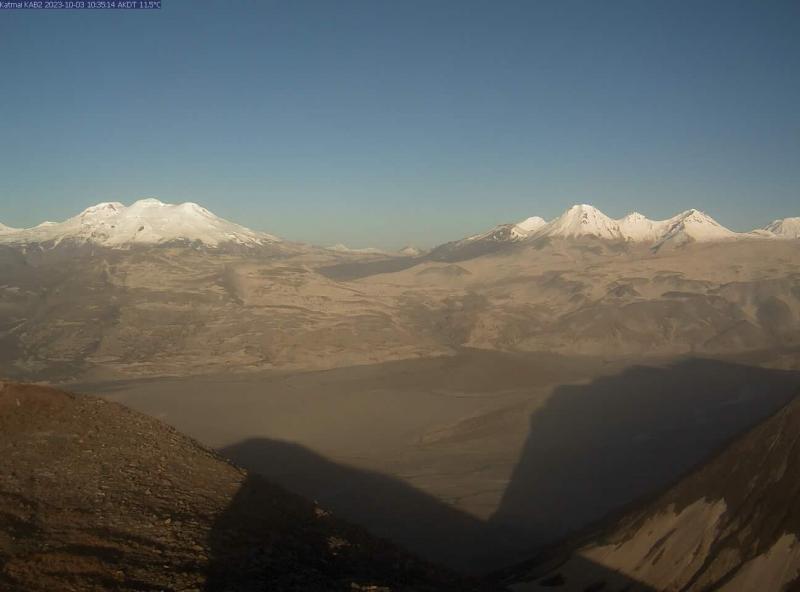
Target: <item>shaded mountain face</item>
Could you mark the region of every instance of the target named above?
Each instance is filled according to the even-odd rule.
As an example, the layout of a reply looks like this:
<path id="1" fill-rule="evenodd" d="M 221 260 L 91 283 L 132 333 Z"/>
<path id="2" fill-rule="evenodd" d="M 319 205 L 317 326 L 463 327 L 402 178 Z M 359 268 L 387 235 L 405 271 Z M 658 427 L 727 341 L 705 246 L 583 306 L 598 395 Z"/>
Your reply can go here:
<path id="1" fill-rule="evenodd" d="M 516 224 L 499 225 L 487 232 L 457 241 L 446 243 L 434 248 L 425 258 L 435 261 L 453 262 L 470 259 L 504 250 L 509 245 L 523 240 L 529 236 L 530 232 Z"/>
<path id="2" fill-rule="evenodd" d="M 320 590 L 472 590 L 474 586 L 411 556 L 355 527 L 338 520 L 320 507 L 233 466 L 164 424 L 104 400 L 70 394 L 43 387 L 0 382 L 0 589 L 10 592 L 80 591 L 205 590 L 209 591 Z"/>
<path id="3" fill-rule="evenodd" d="M 797 503 L 800 496 L 800 400 L 796 399 L 775 415 L 729 445 L 711 461 L 682 479 L 663 494 L 578 545 L 564 561 L 554 554 L 534 568 L 522 569 L 524 575 L 517 574 L 512 589 L 518 591 L 547 589 L 547 583 L 558 582 L 561 590 L 611 589 L 608 573 L 620 574 L 636 584 L 631 589 L 698 591 L 707 590 L 778 592 L 800 586 L 800 508 Z"/>

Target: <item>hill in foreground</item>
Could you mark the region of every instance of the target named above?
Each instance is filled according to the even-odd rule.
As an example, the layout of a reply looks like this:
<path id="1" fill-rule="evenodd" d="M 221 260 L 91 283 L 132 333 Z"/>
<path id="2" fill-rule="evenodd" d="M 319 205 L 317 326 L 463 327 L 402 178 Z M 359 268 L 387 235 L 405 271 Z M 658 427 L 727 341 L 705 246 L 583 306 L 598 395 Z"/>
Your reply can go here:
<path id="1" fill-rule="evenodd" d="M 575 551 L 565 554 L 563 549 L 549 554 L 520 569 L 508 579 L 514 592 L 542 590 L 580 591 L 611 590 L 643 591 L 650 590 L 701 591 L 706 590 L 775 592 L 800 589 L 800 420 L 800 399 L 796 399 L 775 415 L 729 445 L 712 460 L 680 481 L 655 500 L 628 514 L 611 526 L 571 547 Z"/>
<path id="2" fill-rule="evenodd" d="M 39 386 L 0 382 L 0 589 L 8 592 L 121 590 L 145 591 L 366 590 L 470 590 L 472 586 L 333 516 L 315 504 L 237 468 L 166 425 L 114 403 Z"/>

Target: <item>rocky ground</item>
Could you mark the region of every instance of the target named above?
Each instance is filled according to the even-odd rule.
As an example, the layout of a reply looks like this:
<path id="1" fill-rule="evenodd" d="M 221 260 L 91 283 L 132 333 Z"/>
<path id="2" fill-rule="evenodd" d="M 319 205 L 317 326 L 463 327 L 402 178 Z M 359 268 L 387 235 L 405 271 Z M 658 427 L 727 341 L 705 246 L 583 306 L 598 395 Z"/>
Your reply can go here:
<path id="1" fill-rule="evenodd" d="M 241 470 L 166 425 L 114 403 L 39 386 L 0 382 L 0 589 L 10 592 L 63 591 L 163 591 L 370 590 L 471 590 L 476 586 L 414 557 L 350 524 L 340 521 L 319 506 Z"/>
<path id="2" fill-rule="evenodd" d="M 800 513 L 797 502 L 800 491 L 800 400 L 796 399 L 775 415 L 733 442 L 714 458 L 651 501 L 623 515 L 573 546 L 573 551 L 557 548 L 525 568 L 516 568 L 506 580 L 516 592 L 528 592 L 555 588 L 565 592 L 590 590 L 676 590 L 698 592 L 707 590 L 776 592 L 800 589 Z"/>

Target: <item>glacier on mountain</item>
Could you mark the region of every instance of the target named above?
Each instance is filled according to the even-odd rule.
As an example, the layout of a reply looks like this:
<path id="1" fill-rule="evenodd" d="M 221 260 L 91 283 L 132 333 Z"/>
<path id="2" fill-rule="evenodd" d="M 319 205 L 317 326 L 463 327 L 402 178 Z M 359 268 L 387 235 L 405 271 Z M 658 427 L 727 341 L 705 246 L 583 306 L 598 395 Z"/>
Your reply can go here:
<path id="1" fill-rule="evenodd" d="M 198 243 L 211 247 L 218 247 L 224 244 L 234 244 L 244 246 L 256 246 L 280 241 L 277 237 L 265 233 L 257 232 L 218 217 L 196 203 L 169 204 L 150 198 L 137 201 L 130 206 L 117 202 L 104 202 L 88 208 L 78 215 L 59 223 L 46 222 L 29 229 L 14 230 L 0 234 L 0 242 L 28 244 L 35 243 L 55 245 L 65 242 L 89 243 L 114 248 L 126 248 L 136 245 L 166 244 L 179 242 Z"/>

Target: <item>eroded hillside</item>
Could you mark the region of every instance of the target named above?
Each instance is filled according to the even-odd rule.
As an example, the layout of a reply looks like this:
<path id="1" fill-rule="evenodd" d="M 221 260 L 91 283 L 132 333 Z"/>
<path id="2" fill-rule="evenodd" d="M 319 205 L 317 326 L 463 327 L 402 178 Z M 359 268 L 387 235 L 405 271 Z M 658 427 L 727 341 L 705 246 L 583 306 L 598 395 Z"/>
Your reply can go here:
<path id="1" fill-rule="evenodd" d="M 520 592 L 554 588 L 566 591 L 612 589 L 613 585 L 627 581 L 633 590 L 730 591 L 761 590 L 768 592 L 796 589 L 800 580 L 800 511 L 796 505 L 800 490 L 800 461 L 798 449 L 800 434 L 800 402 L 796 399 L 782 410 L 731 444 L 712 460 L 679 482 L 652 502 L 628 514 L 600 534 L 581 544 L 568 559 L 559 561 L 556 557 L 529 570 L 512 588 Z"/>
<path id="2" fill-rule="evenodd" d="M 379 256 L 310 249 L 281 254 L 218 252 L 172 247 L 117 251 L 94 248 L 91 252 L 27 251 L 4 246 L 0 252 L 0 368 L 6 376 L 42 378 L 140 376 L 221 371 L 328 368 L 454 353 L 463 346 L 509 351 L 544 351 L 612 357 L 698 353 L 722 354 L 795 348 L 800 334 L 800 268 L 795 241 L 755 240 L 693 244 L 654 252 L 646 247 L 587 238 L 566 241 L 550 239 L 453 264 L 424 258 L 400 260 L 410 266 L 397 271 L 397 259 L 381 260 Z M 347 280 L 330 273 L 332 262 L 368 269 L 366 277 Z"/>

